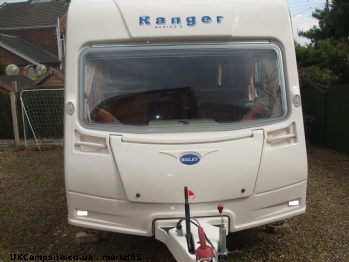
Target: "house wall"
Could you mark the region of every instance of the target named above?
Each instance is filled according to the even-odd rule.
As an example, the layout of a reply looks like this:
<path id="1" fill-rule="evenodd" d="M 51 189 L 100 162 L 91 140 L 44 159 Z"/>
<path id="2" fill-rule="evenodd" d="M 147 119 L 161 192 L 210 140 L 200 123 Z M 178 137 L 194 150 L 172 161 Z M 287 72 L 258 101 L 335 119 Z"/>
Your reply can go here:
<path id="1" fill-rule="evenodd" d="M 35 86 L 64 86 L 64 79 L 61 78 L 53 74 L 49 76 L 42 81 L 38 84 Z"/>
<path id="2" fill-rule="evenodd" d="M 26 60 L 16 55 L 1 47 L 0 48 L 0 64 L 4 65 L 5 67 L 10 64 L 14 64 L 18 66 L 19 68 L 24 67 L 29 63 L 31 63 Z"/>
<path id="3" fill-rule="evenodd" d="M 19 37 L 31 43 L 36 46 L 53 54 L 57 56 L 58 56 L 57 37 L 56 31 L 56 27 L 51 27 L 53 28 L 45 28 L 31 29 L 13 30 L 9 30 L 1 31 L 0 29 L 0 33 Z"/>

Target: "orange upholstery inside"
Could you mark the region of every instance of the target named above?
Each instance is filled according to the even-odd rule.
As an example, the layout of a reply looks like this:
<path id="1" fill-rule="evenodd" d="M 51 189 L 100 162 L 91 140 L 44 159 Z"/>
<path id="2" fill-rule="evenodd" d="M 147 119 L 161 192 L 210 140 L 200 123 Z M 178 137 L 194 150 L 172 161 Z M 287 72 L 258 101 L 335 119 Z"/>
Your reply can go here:
<path id="1" fill-rule="evenodd" d="M 110 114 L 107 110 L 98 108 L 96 110 L 95 119 L 96 121 L 105 123 L 114 124 L 120 124 L 120 120 L 119 122 L 111 113 Z"/>

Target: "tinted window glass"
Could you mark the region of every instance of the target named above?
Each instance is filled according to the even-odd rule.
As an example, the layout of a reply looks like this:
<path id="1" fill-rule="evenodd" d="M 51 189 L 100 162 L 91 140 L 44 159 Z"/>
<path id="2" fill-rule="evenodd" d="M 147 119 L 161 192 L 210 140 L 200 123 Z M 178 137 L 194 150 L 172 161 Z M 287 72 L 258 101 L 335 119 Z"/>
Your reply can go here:
<path id="1" fill-rule="evenodd" d="M 284 115 L 286 111 L 282 66 L 279 50 L 272 44 L 252 44 L 248 45 L 203 45 L 173 46 L 91 47 L 82 54 L 82 94 L 84 107 L 82 117 L 84 123 L 93 124 L 111 125 L 116 128 L 121 127 L 155 127 L 168 128 L 182 126 L 206 125 L 216 129 L 222 126 L 251 121 L 277 119 Z"/>

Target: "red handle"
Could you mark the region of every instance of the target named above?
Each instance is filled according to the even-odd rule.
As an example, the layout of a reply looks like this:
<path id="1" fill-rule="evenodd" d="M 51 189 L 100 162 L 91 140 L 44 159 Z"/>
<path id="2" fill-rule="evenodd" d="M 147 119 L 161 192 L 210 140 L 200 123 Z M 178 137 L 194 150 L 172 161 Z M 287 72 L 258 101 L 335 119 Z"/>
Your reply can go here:
<path id="1" fill-rule="evenodd" d="M 215 256 L 214 251 L 212 247 L 207 245 L 206 243 L 206 239 L 204 231 L 205 230 L 201 227 L 198 228 L 198 233 L 200 242 L 200 246 L 197 248 L 196 253 L 196 259 L 201 261 L 202 258 L 204 262 L 205 261 L 212 261 L 207 259 L 211 258 L 214 258 Z"/>
<path id="2" fill-rule="evenodd" d="M 221 214 L 223 210 L 223 205 L 218 205 L 217 210 L 218 208 L 219 213 Z"/>

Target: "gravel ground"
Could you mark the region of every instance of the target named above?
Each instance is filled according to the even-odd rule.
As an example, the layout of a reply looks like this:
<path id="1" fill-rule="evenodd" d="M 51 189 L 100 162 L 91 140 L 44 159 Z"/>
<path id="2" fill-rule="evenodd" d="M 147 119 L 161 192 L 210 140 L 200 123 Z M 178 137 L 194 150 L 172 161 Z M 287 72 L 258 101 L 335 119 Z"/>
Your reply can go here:
<path id="1" fill-rule="evenodd" d="M 7 261 L 20 260 L 19 254 L 25 254 L 36 256 L 50 256 L 57 261 L 62 261 L 60 256 L 74 256 L 73 259 L 92 260 L 101 259 L 103 255 L 130 255 L 129 262 L 132 254 L 144 261 L 175 261 L 165 245 L 153 238 L 141 237 L 102 232 L 102 241 L 98 243 L 77 245 L 74 240 L 75 236 L 81 229 L 68 225 L 66 217 L 67 213 L 63 172 L 63 152 L 60 146 L 47 151 L 39 152 L 32 149 L 22 149 L 4 148 L 0 150 L 0 261 Z M 309 173 L 307 208 L 306 214 L 286 220 L 292 229 L 290 234 L 282 235 L 266 233 L 264 227 L 260 227 L 235 233 L 228 236 L 228 249 L 240 249 L 240 254 L 231 257 L 229 261 L 349 261 L 349 211 L 347 203 L 349 202 L 349 156 L 329 149 L 321 149 L 309 145 L 308 149 Z"/>

